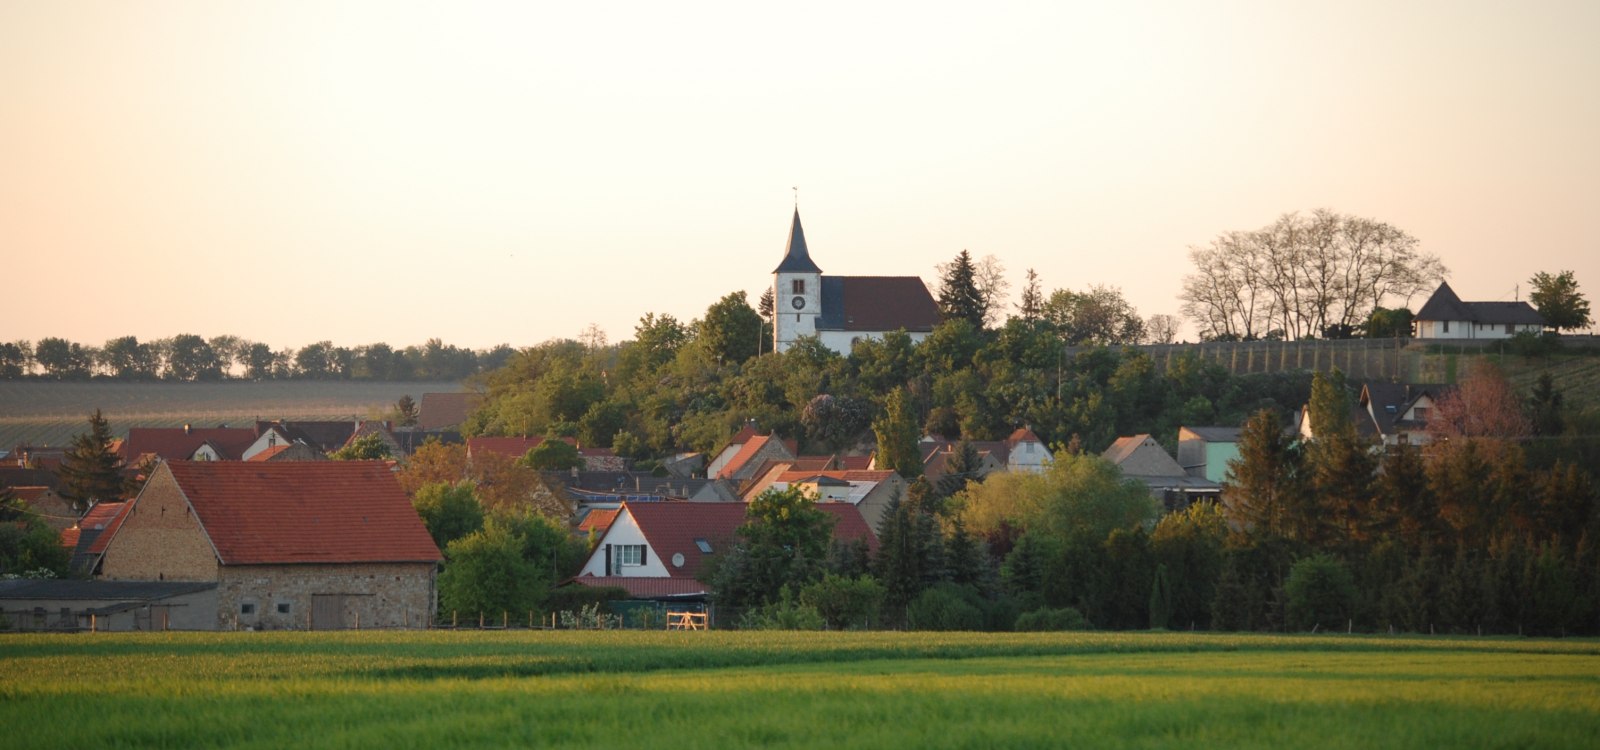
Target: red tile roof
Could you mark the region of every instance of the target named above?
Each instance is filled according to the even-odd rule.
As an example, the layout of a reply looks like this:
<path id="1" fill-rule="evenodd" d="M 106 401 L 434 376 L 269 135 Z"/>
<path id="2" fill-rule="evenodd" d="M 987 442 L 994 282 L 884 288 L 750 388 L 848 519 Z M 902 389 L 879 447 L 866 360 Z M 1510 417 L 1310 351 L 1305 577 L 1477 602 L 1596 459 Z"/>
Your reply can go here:
<path id="1" fill-rule="evenodd" d="M 281 453 L 288 450 L 291 446 L 288 444 L 280 444 L 268 448 L 255 454 L 247 460 L 261 462 L 267 461 Z"/>
<path id="2" fill-rule="evenodd" d="M 603 533 L 608 530 L 619 513 L 621 509 L 597 509 L 589 511 L 578 525 L 578 531 L 586 533 L 592 530 L 599 534 Z"/>
<path id="3" fill-rule="evenodd" d="M 103 554 L 127 516 L 127 511 L 132 505 L 128 502 L 117 503 L 98 503 L 88 511 L 78 524 L 80 529 L 100 532 L 92 541 L 88 551 L 95 554 Z"/>
<path id="4" fill-rule="evenodd" d="M 744 523 L 747 505 L 743 503 L 651 502 L 647 503 L 624 503 L 623 507 L 632 517 L 653 550 L 665 564 L 673 578 L 692 577 L 700 573 L 706 555 L 695 541 L 701 538 L 711 545 L 714 554 L 725 550 L 734 538 L 736 529 Z M 870 549 L 877 550 L 877 538 L 854 505 L 842 503 L 821 503 L 817 507 L 835 516 L 834 538 L 851 541 L 865 537 Z M 670 564 L 675 554 L 684 555 L 684 563 L 681 567 Z"/>
<path id="5" fill-rule="evenodd" d="M 872 456 L 867 455 L 865 456 L 840 456 L 836 457 L 836 462 L 840 469 L 849 470 L 867 470 L 871 464 Z"/>
<path id="6" fill-rule="evenodd" d="M 851 482 L 882 482 L 897 473 L 891 470 L 846 470 L 820 471 L 805 471 L 795 468 L 780 474 L 774 481 L 788 483 L 796 482 L 812 477 L 819 476 Z"/>
<path id="7" fill-rule="evenodd" d="M 692 578 L 603 576 L 581 576 L 571 579 L 572 583 L 588 587 L 601 588 L 615 587 L 625 589 L 631 597 L 642 599 L 682 596 L 690 596 L 707 593 L 708 586 Z"/>
<path id="8" fill-rule="evenodd" d="M 783 441 L 774 436 L 755 436 L 745 442 L 737 453 L 724 465 L 716 478 L 729 478 L 736 474 L 762 450 L 771 443 L 775 442 L 783 446 L 792 457 L 795 453 L 794 444 L 788 441 Z"/>
<path id="9" fill-rule="evenodd" d="M 1035 433 L 1028 428 L 1024 427 L 1016 430 L 1006 439 L 1006 443 L 1011 446 L 1015 446 L 1017 443 L 1029 441 L 1042 444 L 1042 442 Z"/>
<path id="10" fill-rule="evenodd" d="M 474 437 L 466 440 L 469 453 L 485 452 L 496 453 L 515 459 L 521 458 L 530 450 L 544 443 L 545 437 Z M 576 445 L 576 441 L 571 438 L 560 438 L 566 442 Z"/>
<path id="11" fill-rule="evenodd" d="M 389 467 L 382 461 L 274 462 L 198 462 L 172 461 L 164 464 L 190 503 L 224 565 L 403 562 L 433 562 L 442 557 Z"/>
<path id="12" fill-rule="evenodd" d="M 449 393 L 422 393 L 418 414 L 418 427 L 423 430 L 436 430 L 455 427 L 463 423 L 477 405 L 479 397 L 475 392 Z"/>
<path id="13" fill-rule="evenodd" d="M 189 460 L 204 443 L 210 442 L 224 460 L 237 460 L 257 437 L 255 430 L 250 428 L 195 428 L 175 427 L 167 428 L 133 427 L 119 448 L 118 453 L 125 463 L 133 466 L 143 455 L 152 454 L 168 460 Z"/>
<path id="14" fill-rule="evenodd" d="M 60 546 L 70 550 L 76 549 L 81 531 L 79 527 L 73 526 L 61 531 L 60 538 Z"/>

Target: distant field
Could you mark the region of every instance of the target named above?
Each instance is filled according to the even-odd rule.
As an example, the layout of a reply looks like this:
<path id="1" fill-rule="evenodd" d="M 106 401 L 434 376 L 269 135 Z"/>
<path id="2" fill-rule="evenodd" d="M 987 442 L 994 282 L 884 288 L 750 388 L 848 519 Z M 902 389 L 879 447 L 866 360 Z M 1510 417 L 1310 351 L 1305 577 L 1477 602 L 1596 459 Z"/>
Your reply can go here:
<path id="1" fill-rule="evenodd" d="M 744 633 L 519 631 L 50 635 L 0 636 L 0 716 L 12 747 L 792 747 L 1277 747 L 1591 747 L 1600 730 L 1600 645 L 1590 641 L 1155 634 Z"/>
<path id="2" fill-rule="evenodd" d="M 56 446 L 68 444 L 72 436 L 85 430 L 88 415 L 99 407 L 117 434 L 123 434 L 130 426 L 243 425 L 256 419 L 310 419 L 363 418 L 389 409 L 401 396 L 409 394 L 419 403 L 424 392 L 458 392 L 463 386 L 453 382 L 249 381 L 213 383 L 156 383 L 0 381 L 0 449 L 8 449 L 22 442 Z"/>

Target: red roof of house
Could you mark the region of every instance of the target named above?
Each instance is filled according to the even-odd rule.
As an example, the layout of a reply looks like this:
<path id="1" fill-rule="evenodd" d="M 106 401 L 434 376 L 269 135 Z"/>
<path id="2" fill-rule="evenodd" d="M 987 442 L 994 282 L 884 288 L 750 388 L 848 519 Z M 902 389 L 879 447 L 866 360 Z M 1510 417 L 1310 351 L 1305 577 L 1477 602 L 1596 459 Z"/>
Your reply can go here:
<path id="1" fill-rule="evenodd" d="M 812 477 L 819 476 L 851 482 L 881 482 L 895 475 L 896 471 L 888 470 L 844 470 L 822 471 L 805 471 L 794 468 L 779 475 L 774 481 L 788 483 L 798 482 Z"/>
<path id="2" fill-rule="evenodd" d="M 418 414 L 418 427 L 423 430 L 437 430 L 459 426 L 465 421 L 477 404 L 479 397 L 476 393 L 467 392 L 455 393 L 434 392 L 422 394 Z"/>
<path id="3" fill-rule="evenodd" d="M 621 588 L 627 591 L 631 597 L 639 599 L 660 598 L 676 596 L 687 596 L 707 593 L 708 586 L 692 578 L 604 576 L 582 576 L 571 579 L 571 583 L 596 588 Z"/>
<path id="4" fill-rule="evenodd" d="M 775 436 L 757 436 L 745 441 L 740 449 L 721 470 L 716 478 L 730 478 L 749 462 L 764 448 L 774 441 L 785 447 L 791 456 L 795 454 L 795 443 L 781 440 Z"/>
<path id="5" fill-rule="evenodd" d="M 168 460 L 189 460 L 204 443 L 210 442 L 223 459 L 237 460 L 257 437 L 255 430 L 250 428 L 133 427 L 120 445 L 118 453 L 125 463 L 133 466 L 143 455 L 152 454 Z"/>
<path id="6" fill-rule="evenodd" d="M 289 449 L 292 446 L 288 444 L 280 444 L 268 448 L 255 454 L 247 460 L 261 462 L 267 461 L 273 457 Z"/>
<path id="7" fill-rule="evenodd" d="M 127 516 L 127 511 L 132 505 L 128 502 L 119 502 L 115 503 L 98 503 L 89 510 L 77 525 L 80 530 L 100 531 L 92 541 L 88 551 L 95 554 L 103 554 Z"/>
<path id="8" fill-rule="evenodd" d="M 189 501 L 224 565 L 405 562 L 435 562 L 442 557 L 390 468 L 382 461 L 280 462 L 202 462 L 170 461 L 164 465 Z"/>
<path id="9" fill-rule="evenodd" d="M 863 456 L 837 456 L 835 459 L 839 468 L 845 470 L 867 470 L 871 464 L 872 456 L 867 455 Z"/>
<path id="10" fill-rule="evenodd" d="M 1018 443 L 1029 441 L 1042 444 L 1042 441 L 1027 427 L 1017 429 L 1005 440 L 1009 445 L 1014 446 Z"/>
<path id="11" fill-rule="evenodd" d="M 524 457 L 527 452 L 543 443 L 546 438 L 542 437 L 478 437 L 470 438 L 466 441 L 469 453 L 484 452 L 498 453 L 515 459 Z M 564 441 L 576 446 L 576 441 L 571 438 L 560 438 Z"/>
<path id="12" fill-rule="evenodd" d="M 645 503 L 624 503 L 622 508 L 630 514 L 656 554 L 661 557 L 671 576 L 692 578 L 700 572 L 706 553 L 702 551 L 696 540 L 705 540 L 712 549 L 712 554 L 725 550 L 734 538 L 736 529 L 745 522 L 747 505 L 742 503 L 649 502 Z M 851 541 L 865 537 L 870 549 L 876 551 L 878 543 L 876 537 L 855 506 L 844 503 L 822 503 L 815 506 L 835 516 L 834 538 Z M 670 564 L 675 554 L 684 555 L 684 563 L 681 567 Z"/>
<path id="13" fill-rule="evenodd" d="M 619 513 L 621 509 L 595 509 L 586 514 L 578 526 L 578 531 L 586 533 L 592 530 L 601 534 L 608 530 Z"/>
<path id="14" fill-rule="evenodd" d="M 78 526 L 72 526 L 61 531 L 60 538 L 60 546 L 70 550 L 76 549 L 81 531 Z"/>

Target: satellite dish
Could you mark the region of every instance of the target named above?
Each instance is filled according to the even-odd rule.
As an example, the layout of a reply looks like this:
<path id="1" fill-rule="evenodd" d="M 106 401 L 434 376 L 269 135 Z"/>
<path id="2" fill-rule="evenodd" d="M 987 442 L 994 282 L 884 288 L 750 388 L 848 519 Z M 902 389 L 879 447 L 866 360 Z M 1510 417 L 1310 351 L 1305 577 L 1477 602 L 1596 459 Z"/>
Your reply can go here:
<path id="1" fill-rule="evenodd" d="M 682 553 L 674 553 L 672 557 L 672 563 L 674 567 L 680 568 L 684 565 L 685 559 Z"/>

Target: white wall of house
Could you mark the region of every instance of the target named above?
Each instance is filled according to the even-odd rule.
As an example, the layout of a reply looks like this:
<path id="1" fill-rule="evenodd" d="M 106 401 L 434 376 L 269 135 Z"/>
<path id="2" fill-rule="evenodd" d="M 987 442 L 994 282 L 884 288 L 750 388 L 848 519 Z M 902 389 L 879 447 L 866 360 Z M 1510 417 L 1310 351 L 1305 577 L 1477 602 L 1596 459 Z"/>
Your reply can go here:
<path id="1" fill-rule="evenodd" d="M 1042 443 L 1031 441 L 1022 441 L 1011 447 L 1008 459 L 1008 470 L 1015 472 L 1039 473 L 1043 472 L 1052 455 Z"/>
<path id="2" fill-rule="evenodd" d="M 825 331 L 820 332 L 820 340 L 823 345 L 830 349 L 843 355 L 848 355 L 857 340 L 882 340 L 889 332 L 875 331 Z M 908 332 L 912 342 L 921 342 L 927 339 L 930 334 L 926 332 Z"/>
<path id="3" fill-rule="evenodd" d="M 241 455 L 241 460 L 248 460 L 254 456 L 277 445 L 287 445 L 291 442 L 280 432 L 275 428 L 269 428 L 258 437 Z"/>
<path id="4" fill-rule="evenodd" d="M 633 577 L 669 577 L 670 573 L 660 555 L 650 547 L 644 535 L 631 514 L 624 510 L 614 521 L 580 572 L 580 576 L 607 576 L 607 554 L 615 555 L 618 548 L 624 545 L 643 545 L 645 549 L 643 565 L 619 565 L 613 562 L 610 575 Z"/>
<path id="5" fill-rule="evenodd" d="M 1467 321 L 1418 321 L 1417 326 L 1417 338 L 1422 339 L 1443 339 L 1448 340 L 1471 339 L 1486 339 L 1495 340 L 1511 338 L 1518 333 L 1528 332 L 1537 334 L 1543 331 L 1542 325 L 1516 325 L 1475 323 Z"/>
<path id="6" fill-rule="evenodd" d="M 202 444 L 194 453 L 189 460 L 200 461 L 215 461 L 219 460 L 219 455 L 211 445 L 207 444 Z"/>

